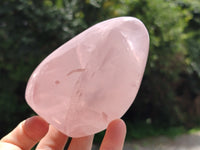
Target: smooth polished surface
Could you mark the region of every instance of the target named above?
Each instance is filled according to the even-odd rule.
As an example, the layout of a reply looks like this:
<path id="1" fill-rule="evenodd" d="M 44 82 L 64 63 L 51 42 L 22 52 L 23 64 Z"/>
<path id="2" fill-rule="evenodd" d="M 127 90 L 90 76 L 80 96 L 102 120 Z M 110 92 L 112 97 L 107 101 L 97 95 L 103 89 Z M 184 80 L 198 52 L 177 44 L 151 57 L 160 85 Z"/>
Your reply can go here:
<path id="1" fill-rule="evenodd" d="M 67 42 L 53 52 L 45 59 L 41 63 L 36 69 L 31 76 L 28 83 L 25 96 L 28 104 L 32 107 L 33 110 L 56 128 L 65 134 L 72 137 L 80 137 L 94 134 L 105 129 L 110 121 L 122 117 L 131 105 L 138 91 L 141 82 L 145 67 L 148 54 L 149 44 L 149 39 L 148 32 L 142 22 L 135 18 L 131 17 L 119 17 L 102 22 L 95 25 L 80 34 L 71 40 Z"/>

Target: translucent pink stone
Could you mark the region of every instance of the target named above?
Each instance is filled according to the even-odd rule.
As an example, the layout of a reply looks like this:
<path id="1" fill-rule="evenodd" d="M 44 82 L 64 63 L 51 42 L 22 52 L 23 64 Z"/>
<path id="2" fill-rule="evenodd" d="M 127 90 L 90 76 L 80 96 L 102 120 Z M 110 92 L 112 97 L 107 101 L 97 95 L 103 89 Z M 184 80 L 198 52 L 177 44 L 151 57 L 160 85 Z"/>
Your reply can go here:
<path id="1" fill-rule="evenodd" d="M 119 17 L 102 22 L 95 25 L 80 34 L 60 47 L 52 53 L 45 59 L 41 63 L 32 74 L 29 80 L 26 91 L 26 97 L 27 103 L 31 106 L 34 111 L 59 130 L 65 134 L 72 137 L 80 137 L 94 134 L 105 129 L 110 121 L 114 119 L 119 118 L 124 114 L 133 102 L 139 88 L 145 67 L 148 54 L 149 44 L 149 39 L 148 32 L 142 22 L 135 18 L 131 17 Z"/>

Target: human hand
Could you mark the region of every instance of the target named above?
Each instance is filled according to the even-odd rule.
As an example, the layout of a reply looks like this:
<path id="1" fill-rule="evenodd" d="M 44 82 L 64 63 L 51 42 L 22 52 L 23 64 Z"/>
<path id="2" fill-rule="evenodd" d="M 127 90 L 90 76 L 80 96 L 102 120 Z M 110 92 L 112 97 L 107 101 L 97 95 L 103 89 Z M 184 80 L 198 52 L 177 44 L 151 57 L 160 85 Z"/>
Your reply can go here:
<path id="1" fill-rule="evenodd" d="M 49 126 L 43 119 L 38 116 L 34 116 L 22 122 L 11 132 L 0 140 L 0 150 L 29 150 L 35 145 L 39 142 L 37 146 L 36 150 L 63 150 L 66 143 L 68 139 L 68 137 L 60 132 L 52 126 L 51 125 Z M 101 145 L 99 150 L 122 150 L 123 148 L 126 132 L 126 126 L 124 122 L 120 119 L 118 119 L 111 122 L 108 127 Z M 68 150 L 91 150 L 93 141 L 93 135 L 90 136 L 78 138 L 73 138 L 69 146 Z"/>

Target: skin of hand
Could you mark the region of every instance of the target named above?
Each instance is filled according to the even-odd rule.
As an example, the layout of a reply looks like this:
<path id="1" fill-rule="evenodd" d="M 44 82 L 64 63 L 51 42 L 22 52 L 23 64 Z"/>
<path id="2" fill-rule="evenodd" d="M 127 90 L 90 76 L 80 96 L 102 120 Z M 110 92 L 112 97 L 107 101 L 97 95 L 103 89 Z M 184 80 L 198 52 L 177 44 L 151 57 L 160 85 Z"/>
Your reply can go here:
<path id="1" fill-rule="evenodd" d="M 39 142 L 37 146 L 36 150 L 63 150 L 66 143 L 68 139 L 68 137 L 60 132 L 52 126 L 45 122 L 42 118 L 38 116 L 34 116 L 22 122 L 11 132 L 0 140 L 0 150 L 29 150 L 35 145 Z M 126 126 L 123 120 L 119 119 L 116 119 L 109 124 L 101 145 L 99 150 L 122 150 L 123 148 L 125 138 L 126 134 Z M 72 138 L 71 142 L 69 146 L 68 150 L 91 150 L 93 141 L 93 135 L 90 136 L 78 138 Z"/>

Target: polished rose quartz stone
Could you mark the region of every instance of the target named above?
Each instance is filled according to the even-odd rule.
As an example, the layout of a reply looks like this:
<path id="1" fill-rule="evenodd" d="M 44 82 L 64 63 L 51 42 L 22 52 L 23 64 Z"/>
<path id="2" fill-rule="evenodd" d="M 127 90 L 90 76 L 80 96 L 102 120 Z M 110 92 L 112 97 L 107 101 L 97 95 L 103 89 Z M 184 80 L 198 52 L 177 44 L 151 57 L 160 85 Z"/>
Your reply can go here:
<path id="1" fill-rule="evenodd" d="M 122 117 L 133 102 L 139 88 L 144 71 L 148 54 L 149 44 L 149 39 L 148 32 L 143 23 L 138 19 L 131 17 L 119 17 L 102 22 L 95 25 L 80 34 L 57 49 L 46 58 L 41 63 L 32 74 L 29 80 L 26 91 L 26 98 L 27 102 L 35 112 L 56 128 L 65 134 L 72 137 L 80 137 L 94 134 L 105 129 L 110 121 Z"/>

